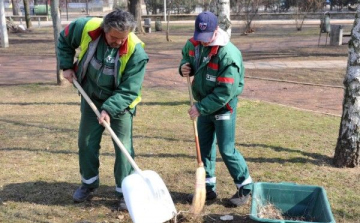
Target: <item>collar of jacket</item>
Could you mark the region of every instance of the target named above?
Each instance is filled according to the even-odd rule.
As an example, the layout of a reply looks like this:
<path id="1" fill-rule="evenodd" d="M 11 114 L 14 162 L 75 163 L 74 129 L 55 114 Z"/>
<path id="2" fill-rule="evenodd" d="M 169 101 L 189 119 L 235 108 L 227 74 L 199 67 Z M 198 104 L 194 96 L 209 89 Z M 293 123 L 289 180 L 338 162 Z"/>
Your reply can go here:
<path id="1" fill-rule="evenodd" d="M 209 59 L 210 58 L 218 53 L 219 47 L 221 46 L 217 45 L 213 45 L 215 46 L 211 46 L 211 49 L 208 55 Z M 188 40 L 193 44 L 195 48 L 199 46 L 200 44 L 201 46 L 201 42 L 200 41 L 196 41 L 193 37 L 190 39 Z"/>

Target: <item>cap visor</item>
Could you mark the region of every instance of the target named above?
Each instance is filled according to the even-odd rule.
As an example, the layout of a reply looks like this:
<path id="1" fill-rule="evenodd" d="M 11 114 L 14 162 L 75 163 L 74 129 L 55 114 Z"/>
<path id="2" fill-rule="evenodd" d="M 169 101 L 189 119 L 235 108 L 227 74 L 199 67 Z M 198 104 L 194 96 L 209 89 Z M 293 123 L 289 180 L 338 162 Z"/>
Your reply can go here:
<path id="1" fill-rule="evenodd" d="M 209 42 L 210 42 L 213 36 L 213 33 L 215 32 L 196 32 L 195 30 L 194 34 L 194 38 L 196 41 Z"/>

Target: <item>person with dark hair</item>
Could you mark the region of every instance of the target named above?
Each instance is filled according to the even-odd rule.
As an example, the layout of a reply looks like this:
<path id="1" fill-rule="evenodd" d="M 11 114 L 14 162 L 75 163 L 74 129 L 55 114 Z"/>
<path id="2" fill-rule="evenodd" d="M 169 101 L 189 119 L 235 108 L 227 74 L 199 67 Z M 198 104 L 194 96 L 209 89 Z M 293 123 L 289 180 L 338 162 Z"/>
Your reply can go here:
<path id="1" fill-rule="evenodd" d="M 99 156 L 100 144 L 104 128 L 101 124 L 107 121 L 130 154 L 134 157 L 133 141 L 132 137 L 133 121 L 137 105 L 141 100 L 141 91 L 146 65 L 149 59 L 144 50 L 144 43 L 133 33 L 136 23 L 133 16 L 128 12 L 117 9 L 108 14 L 103 18 L 93 18 L 89 17 L 77 19 L 68 25 L 60 34 L 58 41 L 58 58 L 60 62 L 60 67 L 63 71 L 63 75 L 71 84 L 75 78 L 82 86 L 102 115 L 99 120 L 85 99 L 81 97 L 81 116 L 78 136 L 79 162 L 82 185 L 73 193 L 73 201 L 78 202 L 83 202 L 92 198 L 94 192 L 99 186 Z M 114 142 L 115 154 L 114 174 L 116 186 L 115 190 L 120 200 L 119 209 L 127 209 L 123 198 L 121 184 L 124 178 L 132 172 L 133 168 Z M 80 49 L 76 63 L 74 65 L 74 57 L 78 48 Z"/>
<path id="2" fill-rule="evenodd" d="M 248 167 L 242 155 L 235 147 L 235 136 L 238 96 L 242 93 L 244 85 L 244 67 L 241 53 L 237 47 L 230 42 L 229 36 L 225 31 L 218 27 L 218 19 L 213 13 L 206 11 L 201 13 L 196 17 L 194 34 L 192 38 L 188 40 L 182 50 L 182 59 L 180 63 L 179 70 L 180 75 L 185 77 L 194 76 L 191 89 L 193 93 L 194 98 L 197 102 L 189 109 L 188 113 L 191 119 L 197 119 L 198 134 L 199 140 L 201 157 L 206 171 L 206 201 L 217 199 L 215 170 L 216 164 L 216 144 L 218 145 L 220 154 L 236 186 L 236 192 L 230 199 L 231 204 L 235 206 L 240 206 L 244 204 L 248 201 L 252 187 L 252 181 Z M 192 201 L 193 195 L 189 195 L 188 201 Z"/>

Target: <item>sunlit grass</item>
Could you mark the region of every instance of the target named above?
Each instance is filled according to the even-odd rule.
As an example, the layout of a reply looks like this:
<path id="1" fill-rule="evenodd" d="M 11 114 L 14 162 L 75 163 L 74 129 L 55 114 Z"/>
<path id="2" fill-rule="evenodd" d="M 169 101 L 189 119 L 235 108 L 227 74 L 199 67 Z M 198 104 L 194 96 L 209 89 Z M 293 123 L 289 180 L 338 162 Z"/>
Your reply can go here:
<path id="1" fill-rule="evenodd" d="M 47 221 L 52 222 L 79 222 L 83 221 L 98 222 L 129 222 L 129 214 L 115 211 L 113 207 L 115 203 L 113 170 L 114 154 L 112 143 L 109 135 L 105 134 L 102 141 L 100 174 L 102 183 L 93 202 L 82 204 L 73 204 L 71 195 L 80 182 L 77 153 L 77 131 L 79 119 L 79 96 L 74 88 L 45 85 L 25 85 L 0 88 L 0 94 L 5 96 L 0 104 L 0 162 L 3 170 L 0 174 L 0 217 L 5 222 Z M 240 99 L 238 107 L 236 146 L 243 154 L 248 163 L 254 181 L 273 182 L 291 182 L 300 184 L 324 186 L 337 222 L 357 222 L 360 216 L 359 203 L 359 172 L 351 169 L 339 169 L 332 166 L 331 162 L 336 143 L 340 118 L 311 113 L 259 102 Z M 186 195 L 194 191 L 196 163 L 195 148 L 192 125 L 186 113 L 189 106 L 188 95 L 174 90 L 144 88 L 143 98 L 134 121 L 134 144 L 136 152 L 136 161 L 141 169 L 154 170 L 162 177 L 172 195 L 178 211 L 187 211 L 191 205 L 186 202 Z M 185 212 L 179 218 L 183 222 L 217 222 L 220 215 L 231 214 L 240 222 L 251 222 L 248 216 L 249 206 L 242 208 L 227 208 L 227 199 L 234 193 L 235 187 L 230 176 L 220 157 L 218 157 L 217 170 L 219 201 L 204 208 L 204 217 L 194 218 Z"/>

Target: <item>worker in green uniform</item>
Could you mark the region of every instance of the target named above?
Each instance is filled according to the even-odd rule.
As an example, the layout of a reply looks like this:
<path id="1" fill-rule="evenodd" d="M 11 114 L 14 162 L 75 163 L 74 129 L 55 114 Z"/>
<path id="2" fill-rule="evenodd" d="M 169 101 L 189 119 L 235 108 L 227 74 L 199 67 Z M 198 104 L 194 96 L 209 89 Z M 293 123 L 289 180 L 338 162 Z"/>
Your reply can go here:
<path id="1" fill-rule="evenodd" d="M 58 41 L 58 57 L 64 78 L 72 83 L 74 78 L 80 83 L 85 91 L 102 114 L 99 120 L 85 99 L 81 97 L 81 117 L 78 136 L 79 162 L 82 185 L 73 193 L 73 201 L 82 202 L 91 198 L 95 189 L 99 187 L 99 156 L 100 144 L 104 128 L 101 123 L 108 122 L 131 156 L 134 157 L 133 141 L 132 137 L 133 119 L 137 105 L 141 99 L 141 89 L 148 57 L 144 50 L 144 43 L 133 33 L 136 23 L 133 16 L 128 12 L 117 9 L 108 14 L 103 18 L 93 18 L 89 17 L 77 19 L 68 25 L 60 34 Z M 119 209 L 126 209 L 122 193 L 121 184 L 124 178 L 132 172 L 132 167 L 119 148 L 114 142 L 115 154 L 114 173 L 116 185 L 116 194 L 120 197 Z M 75 65 L 74 59 L 77 48 L 81 48 Z"/>
<path id="2" fill-rule="evenodd" d="M 182 58 L 179 68 L 179 74 L 185 77 L 193 75 L 192 90 L 194 98 L 197 102 L 189 109 L 188 113 L 191 119 L 197 118 L 197 122 L 201 156 L 206 172 L 206 201 L 213 200 L 217 198 L 216 187 L 215 167 L 216 165 L 216 144 L 218 145 L 221 156 L 236 186 L 236 192 L 230 199 L 231 204 L 238 206 L 242 205 L 246 203 L 250 195 L 252 187 L 252 180 L 250 176 L 248 167 L 242 155 L 235 147 L 235 133 L 238 96 L 242 93 L 244 85 L 244 69 L 241 52 L 229 41 L 229 36 L 225 31 L 218 27 L 218 21 L 216 16 L 210 12 L 206 11 L 199 14 L 196 18 L 194 36 L 188 40 L 182 50 Z M 193 195 L 189 195 L 189 201 L 191 201 Z"/>

